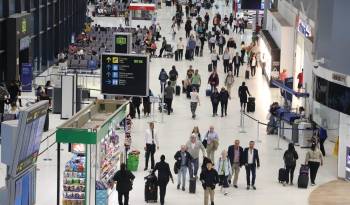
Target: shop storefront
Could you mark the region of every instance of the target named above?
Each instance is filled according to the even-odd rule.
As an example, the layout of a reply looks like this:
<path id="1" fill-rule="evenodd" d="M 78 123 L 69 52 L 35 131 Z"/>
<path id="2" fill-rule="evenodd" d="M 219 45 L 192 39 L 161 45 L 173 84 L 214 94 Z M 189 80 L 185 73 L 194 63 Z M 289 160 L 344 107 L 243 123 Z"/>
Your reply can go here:
<path id="1" fill-rule="evenodd" d="M 267 30 L 262 30 L 261 33 L 261 40 L 259 41 L 260 55 L 260 60 L 263 73 L 265 76 L 268 82 L 270 82 L 270 86 L 272 86 L 271 81 L 278 78 L 280 69 L 280 50 L 270 34 Z"/>
<path id="2" fill-rule="evenodd" d="M 58 179 L 58 184 L 63 184 L 60 188 L 62 191 L 62 199 L 63 205 L 108 205 L 109 188 L 112 187 L 112 178 L 118 169 L 125 146 L 121 141 L 120 136 L 126 135 L 130 136 L 130 122 L 126 124 L 126 118 L 128 114 L 128 102 L 124 101 L 101 100 L 93 103 L 79 112 L 65 123 L 57 129 L 56 139 L 57 143 L 69 143 L 73 156 L 65 165 L 63 169 L 63 180 Z"/>

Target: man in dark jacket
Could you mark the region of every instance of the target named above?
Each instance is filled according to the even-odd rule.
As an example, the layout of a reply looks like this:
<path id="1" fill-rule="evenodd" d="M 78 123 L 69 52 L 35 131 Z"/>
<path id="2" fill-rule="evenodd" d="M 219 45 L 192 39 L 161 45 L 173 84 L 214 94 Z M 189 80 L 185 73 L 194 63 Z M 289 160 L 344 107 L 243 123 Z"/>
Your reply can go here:
<path id="1" fill-rule="evenodd" d="M 210 75 L 208 80 L 208 84 L 211 86 L 211 90 L 213 93 L 214 89 L 215 88 L 219 85 L 219 77 L 216 71 L 214 70 Z"/>
<path id="2" fill-rule="evenodd" d="M 129 193 L 132 189 L 132 183 L 135 178 L 135 177 L 131 172 L 127 170 L 125 165 L 123 162 L 120 166 L 120 170 L 116 172 L 116 173 L 113 178 L 113 181 L 116 182 L 116 189 L 118 192 L 118 197 L 119 205 L 128 205 L 129 197 Z M 124 197 L 124 204 L 123 201 L 123 195 Z"/>
<path id="3" fill-rule="evenodd" d="M 243 155 L 244 157 L 244 162 L 246 170 L 247 189 L 248 191 L 250 188 L 251 185 L 253 189 L 256 190 L 255 184 L 256 174 L 256 168 L 259 168 L 260 166 L 260 162 L 259 157 L 258 150 L 254 148 L 255 143 L 254 141 L 250 141 L 249 143 L 249 147 L 245 148 L 244 151 Z M 250 180 L 250 173 L 252 176 L 252 180 Z"/>
<path id="4" fill-rule="evenodd" d="M 172 174 L 170 170 L 169 164 L 165 162 L 165 156 L 163 155 L 161 155 L 160 160 L 160 162 L 156 163 L 153 173 L 157 171 L 158 171 L 158 182 L 160 197 L 160 204 L 163 205 L 164 205 L 164 200 L 166 193 L 166 188 L 169 181 L 169 179 L 171 179 L 173 183 L 173 178 Z"/>
<path id="5" fill-rule="evenodd" d="M 217 116 L 217 111 L 220 100 L 220 94 L 218 92 L 217 88 L 214 88 L 214 92 L 212 92 L 211 97 L 212 106 L 213 112 L 213 117 Z"/>
<path id="6" fill-rule="evenodd" d="M 171 82 L 171 86 L 175 88 L 177 83 L 178 75 L 178 73 L 176 69 L 175 65 L 173 65 L 172 68 L 169 73 L 169 79 Z"/>
<path id="7" fill-rule="evenodd" d="M 204 189 L 204 203 L 205 205 L 209 205 L 208 200 L 210 195 L 210 197 L 211 205 L 214 205 L 214 192 L 216 184 L 219 182 L 219 177 L 217 172 L 213 167 L 213 165 L 211 161 L 208 161 L 206 165 L 206 169 L 203 170 L 200 175 L 200 180 Z"/>
<path id="8" fill-rule="evenodd" d="M 186 151 L 186 147 L 185 145 L 181 145 L 181 150 L 177 151 L 175 155 L 174 154 L 174 158 L 176 161 L 176 167 L 178 170 L 178 182 L 177 189 L 180 189 L 181 183 L 181 177 L 182 179 L 182 190 L 185 191 L 186 177 L 187 171 L 188 173 L 188 168 L 192 159 L 192 156 Z"/>
<path id="9" fill-rule="evenodd" d="M 167 38 L 163 37 L 163 41 L 161 47 L 160 52 L 158 57 L 161 58 L 164 50 L 165 50 L 167 43 L 166 39 Z"/>
<path id="10" fill-rule="evenodd" d="M 225 116 L 224 115 L 224 113 L 226 117 L 227 115 L 227 109 L 228 101 L 230 97 L 228 91 L 223 87 L 222 87 L 219 95 L 220 95 L 221 112 L 221 117 Z"/>
<path id="11" fill-rule="evenodd" d="M 171 81 L 168 81 L 168 84 L 164 91 L 164 102 L 165 102 L 167 106 L 167 110 L 169 116 L 172 111 L 172 104 L 173 98 L 175 91 L 174 87 L 171 86 Z"/>
<path id="12" fill-rule="evenodd" d="M 232 63 L 234 66 L 234 74 L 237 78 L 239 75 L 239 70 L 241 65 L 243 65 L 243 62 L 241 57 L 240 57 L 238 52 L 236 52 L 236 54 L 233 58 Z"/>
<path id="13" fill-rule="evenodd" d="M 168 79 L 169 78 L 167 73 L 166 72 L 164 68 L 162 68 L 159 75 L 159 79 L 161 88 L 161 93 L 163 93 L 163 89 L 165 88 L 166 84 L 166 82 Z"/>
<path id="14" fill-rule="evenodd" d="M 245 84 L 245 82 L 242 82 L 242 84 L 239 88 L 238 91 L 238 95 L 240 99 L 241 109 L 242 112 L 245 112 L 248 96 L 248 95 L 251 96 L 251 95 L 248 88 Z"/>
<path id="15" fill-rule="evenodd" d="M 232 173 L 234 176 L 233 182 L 233 186 L 236 188 L 238 188 L 237 183 L 241 166 L 244 165 L 243 149 L 240 145 L 240 141 L 239 140 L 235 140 L 234 145 L 230 145 L 228 148 L 228 157 L 230 161 L 232 169 Z"/>

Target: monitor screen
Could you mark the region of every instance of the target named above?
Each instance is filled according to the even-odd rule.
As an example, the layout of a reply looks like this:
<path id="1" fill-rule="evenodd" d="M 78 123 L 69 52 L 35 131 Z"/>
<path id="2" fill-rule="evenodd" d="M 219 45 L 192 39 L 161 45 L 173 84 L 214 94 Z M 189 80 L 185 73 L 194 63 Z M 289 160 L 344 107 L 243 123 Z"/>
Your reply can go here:
<path id="1" fill-rule="evenodd" d="M 15 185 L 15 198 L 14 205 L 31 205 L 31 198 L 30 196 L 33 191 L 31 187 L 34 182 L 32 172 L 28 172 L 16 180 Z"/>
<path id="2" fill-rule="evenodd" d="M 27 116 L 23 137 L 23 143 L 22 148 L 20 152 L 19 161 L 17 168 L 17 173 L 18 173 L 24 170 L 29 166 L 35 163 L 36 162 L 40 146 L 42 134 L 46 118 L 47 108 L 48 107 L 44 106 L 40 108 L 29 112 Z"/>
<path id="3" fill-rule="evenodd" d="M 241 9 L 246 10 L 258 10 L 262 9 L 262 0 L 242 0 L 240 1 L 241 5 Z"/>

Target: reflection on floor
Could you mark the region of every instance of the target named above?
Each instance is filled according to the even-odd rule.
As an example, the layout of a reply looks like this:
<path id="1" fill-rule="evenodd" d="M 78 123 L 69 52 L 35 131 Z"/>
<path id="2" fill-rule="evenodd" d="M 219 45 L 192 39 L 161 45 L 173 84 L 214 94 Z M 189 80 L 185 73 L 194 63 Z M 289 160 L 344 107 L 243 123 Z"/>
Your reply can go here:
<path id="1" fill-rule="evenodd" d="M 335 180 L 322 185 L 321 185 L 313 191 L 310 195 L 309 200 L 309 204 L 312 205 L 345 205 L 350 204 L 350 183 L 346 181 L 340 180 Z"/>

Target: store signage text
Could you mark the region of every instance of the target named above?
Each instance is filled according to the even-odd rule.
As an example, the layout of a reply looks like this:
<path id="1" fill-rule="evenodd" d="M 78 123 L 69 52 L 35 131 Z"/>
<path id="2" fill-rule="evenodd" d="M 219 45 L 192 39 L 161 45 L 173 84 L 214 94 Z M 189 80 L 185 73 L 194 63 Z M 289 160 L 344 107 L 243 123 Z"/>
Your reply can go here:
<path id="1" fill-rule="evenodd" d="M 345 75 L 333 73 L 332 75 L 332 79 L 336 81 L 341 82 L 345 84 L 346 82 L 346 76 Z"/>

